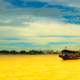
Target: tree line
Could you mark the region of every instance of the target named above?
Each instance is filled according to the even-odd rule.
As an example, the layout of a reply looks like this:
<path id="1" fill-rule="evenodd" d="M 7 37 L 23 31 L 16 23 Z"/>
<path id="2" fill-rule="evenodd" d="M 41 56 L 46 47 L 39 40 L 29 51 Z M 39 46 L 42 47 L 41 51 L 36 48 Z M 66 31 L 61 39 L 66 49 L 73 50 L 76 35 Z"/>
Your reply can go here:
<path id="1" fill-rule="evenodd" d="M 0 50 L 0 54 L 20 54 L 24 55 L 22 54 L 31 55 L 44 54 L 58 54 L 57 50 L 55 53 L 53 50 L 49 51 L 51 50 L 46 51 L 38 50 L 33 50 L 27 51 L 23 50 L 19 51 L 14 50 L 8 51 L 10 50 Z"/>

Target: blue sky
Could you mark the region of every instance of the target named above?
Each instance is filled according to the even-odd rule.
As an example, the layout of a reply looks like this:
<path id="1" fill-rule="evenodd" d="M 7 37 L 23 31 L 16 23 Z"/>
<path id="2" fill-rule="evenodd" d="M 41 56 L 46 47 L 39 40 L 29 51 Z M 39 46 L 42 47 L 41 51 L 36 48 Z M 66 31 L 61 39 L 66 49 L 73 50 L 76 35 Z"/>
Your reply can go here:
<path id="1" fill-rule="evenodd" d="M 0 49 L 4 49 L 13 50 L 11 49 L 19 50 L 26 49 L 24 50 L 31 49 L 52 49 L 57 50 L 64 49 L 66 45 L 69 49 L 80 49 L 80 1 L 78 0 L 74 1 L 76 0 L 0 0 Z"/>

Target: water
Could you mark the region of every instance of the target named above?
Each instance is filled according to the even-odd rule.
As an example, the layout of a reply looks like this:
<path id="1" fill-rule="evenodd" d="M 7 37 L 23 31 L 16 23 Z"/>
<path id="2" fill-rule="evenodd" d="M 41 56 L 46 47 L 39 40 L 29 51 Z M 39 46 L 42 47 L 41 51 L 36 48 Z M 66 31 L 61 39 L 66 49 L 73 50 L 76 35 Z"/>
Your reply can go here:
<path id="1" fill-rule="evenodd" d="M 10 56 L 12 55 L 7 56 L 1 55 L 0 58 L 0 80 L 80 80 L 80 60 L 68 60 L 64 61 L 57 56 L 59 55 L 43 55 L 29 56 L 25 55 L 27 56 L 16 55 L 18 56 Z"/>

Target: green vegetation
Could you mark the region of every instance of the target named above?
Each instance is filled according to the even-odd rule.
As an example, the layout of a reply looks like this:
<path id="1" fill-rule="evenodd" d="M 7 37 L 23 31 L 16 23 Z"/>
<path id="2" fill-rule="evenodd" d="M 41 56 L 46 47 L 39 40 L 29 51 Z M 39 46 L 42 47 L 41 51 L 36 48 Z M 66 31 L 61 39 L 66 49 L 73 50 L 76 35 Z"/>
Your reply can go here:
<path id="1" fill-rule="evenodd" d="M 44 51 L 40 50 L 33 50 L 27 51 L 23 50 L 19 51 L 14 50 L 8 51 L 10 50 L 2 50 L 1 49 L 0 54 L 8 54 L 6 55 L 10 54 L 17 55 L 17 54 L 28 55 L 35 55 L 48 54 L 58 54 L 57 50 L 55 53 L 53 50 L 42 50 Z"/>

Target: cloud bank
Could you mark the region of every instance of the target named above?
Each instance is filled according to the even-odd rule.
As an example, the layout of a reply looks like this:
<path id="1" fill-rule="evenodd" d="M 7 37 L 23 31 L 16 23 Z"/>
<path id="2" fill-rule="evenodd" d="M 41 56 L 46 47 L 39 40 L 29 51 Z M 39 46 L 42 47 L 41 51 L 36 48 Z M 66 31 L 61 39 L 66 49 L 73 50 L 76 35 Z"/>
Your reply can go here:
<path id="1" fill-rule="evenodd" d="M 72 1 L 66 0 L 68 1 L 64 0 L 0 0 L 0 49 L 15 49 L 19 50 L 24 49 L 62 49 L 66 46 L 67 46 L 72 49 L 79 49 L 80 45 L 80 11 L 79 0 L 70 0 Z"/>

